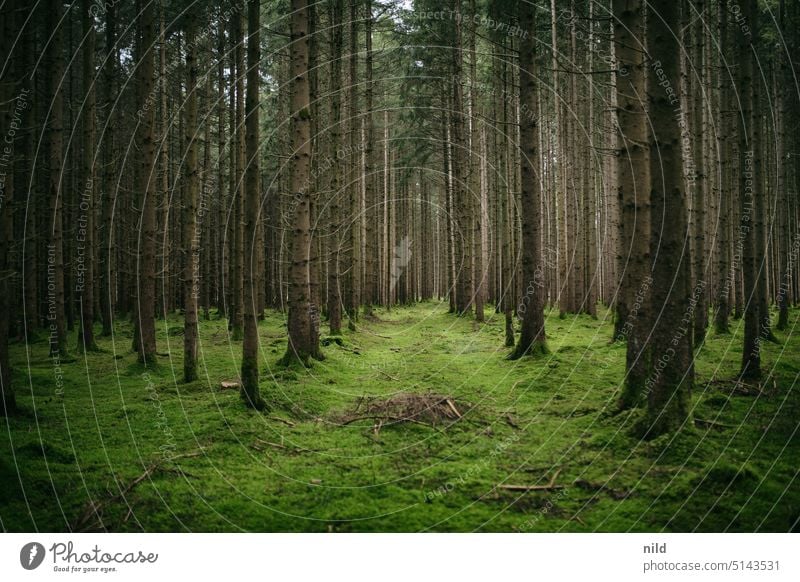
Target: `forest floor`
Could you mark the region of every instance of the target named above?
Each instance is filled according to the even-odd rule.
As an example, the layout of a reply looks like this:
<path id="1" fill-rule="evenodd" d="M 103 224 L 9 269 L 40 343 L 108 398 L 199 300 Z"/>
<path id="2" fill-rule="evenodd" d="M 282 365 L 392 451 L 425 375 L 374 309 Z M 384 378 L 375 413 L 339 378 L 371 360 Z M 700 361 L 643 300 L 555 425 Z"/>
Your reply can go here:
<path id="1" fill-rule="evenodd" d="M 786 531 L 799 526 L 800 333 L 776 332 L 780 343 L 764 345 L 764 369 L 770 373 L 760 387 L 734 383 L 740 357 L 741 335 L 711 333 L 697 353 L 697 385 L 692 398 L 693 421 L 678 433 L 643 443 L 630 430 L 642 412 L 612 414 L 624 369 L 625 345 L 611 342 L 611 315 L 547 318 L 550 355 L 510 362 L 504 359 L 502 316 L 488 311 L 486 325 L 446 314 L 446 304 L 425 303 L 412 307 L 377 311 L 375 316 L 324 349 L 327 359 L 308 370 L 286 370 L 275 367 L 286 346 L 283 314 L 271 312 L 259 327 L 262 341 L 262 393 L 273 409 L 261 414 L 245 409 L 236 390 L 220 390 L 220 381 L 236 378 L 242 344 L 230 341 L 223 319 L 201 320 L 201 381 L 182 385 L 182 323 L 179 315 L 159 323 L 159 364 L 146 371 L 130 350 L 131 324 L 119 322 L 113 338 L 100 338 L 101 353 L 74 354 L 75 362 L 62 363 L 63 387 L 55 380 L 59 371 L 47 356 L 47 341 L 12 345 L 13 377 L 23 413 L 3 428 L 0 440 L 0 530 L 244 531 Z M 378 400 L 402 393 L 442 395 L 451 416 L 434 425 L 367 418 L 345 423 L 374 409 Z M 793 310 L 790 329 L 797 329 L 800 310 Z M 537 486 L 540 490 L 522 491 L 508 486 Z"/>

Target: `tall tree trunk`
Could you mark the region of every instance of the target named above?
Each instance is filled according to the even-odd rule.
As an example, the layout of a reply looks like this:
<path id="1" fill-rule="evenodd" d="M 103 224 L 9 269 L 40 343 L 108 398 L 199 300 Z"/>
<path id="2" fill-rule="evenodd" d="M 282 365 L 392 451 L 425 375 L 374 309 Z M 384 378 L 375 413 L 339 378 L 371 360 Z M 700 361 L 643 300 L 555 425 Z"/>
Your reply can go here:
<path id="1" fill-rule="evenodd" d="M 40 204 L 40 191 L 32 170 L 36 166 L 37 136 L 35 108 L 29 105 L 22 113 L 22 122 L 25 129 L 20 147 L 23 154 L 23 170 L 21 175 L 25 177 L 24 187 L 28 188 L 28 195 L 25 201 L 26 209 L 23 236 L 23 257 L 22 274 L 24 290 L 24 338 L 29 343 L 40 328 L 39 281 L 39 265 L 40 235 L 37 226 L 38 209 Z M 36 85 L 33 74 L 36 45 L 36 36 L 37 26 L 25 26 L 23 32 L 24 54 L 17 57 L 21 68 L 19 76 L 23 81 L 23 89 L 29 98 L 33 97 Z"/>
<path id="2" fill-rule="evenodd" d="M 453 24 L 454 36 L 452 48 L 452 115 L 451 119 L 452 131 L 452 153 L 451 158 L 453 181 L 453 199 L 456 216 L 457 231 L 454 235 L 456 268 L 456 313 L 460 316 L 469 314 L 472 307 L 472 292 L 471 265 L 472 249 L 469 243 L 472 229 L 468 185 L 467 164 L 465 151 L 468 145 L 465 134 L 464 107 L 462 80 L 462 31 L 461 0 L 452 0 L 454 19 Z"/>
<path id="3" fill-rule="evenodd" d="M 791 175 L 789 169 L 791 165 L 786 158 L 787 142 L 787 120 L 792 118 L 787 115 L 791 109 L 789 88 L 792 77 L 791 64 L 785 50 L 779 50 L 778 67 L 776 74 L 776 100 L 778 105 L 776 134 L 776 148 L 777 168 L 776 185 L 778 200 L 779 230 L 778 235 L 779 245 L 779 281 L 776 299 L 778 310 L 778 320 L 776 326 L 777 330 L 786 330 L 789 324 L 789 304 L 791 300 L 792 254 L 790 220 L 791 208 L 788 192 Z M 779 19 L 780 30 L 786 37 L 789 33 L 786 26 L 787 18 L 785 5 L 781 1 Z"/>
<path id="4" fill-rule="evenodd" d="M 719 195 L 719 238 L 716 274 L 716 289 L 714 321 L 714 327 L 717 334 L 729 333 L 729 317 L 731 309 L 731 295 L 734 290 L 734 274 L 731 267 L 730 252 L 730 222 L 729 217 L 732 204 L 732 193 L 729 179 L 732 151 L 730 144 L 731 127 L 729 110 L 731 89 L 728 70 L 720 67 L 718 72 L 715 120 L 717 127 L 717 153 L 718 157 L 717 180 Z M 727 0 L 719 0 L 717 16 L 720 53 L 719 64 L 724 62 L 723 56 L 730 48 L 728 38 L 728 13 Z"/>
<path id="5" fill-rule="evenodd" d="M 689 233 L 687 202 L 682 167 L 682 140 L 679 122 L 680 108 L 680 46 L 676 34 L 680 27 L 679 4 L 671 0 L 657 0 L 648 3 L 647 53 L 653 61 L 651 68 L 656 82 L 648 82 L 647 91 L 651 129 L 650 165 L 652 217 L 651 254 L 654 258 L 653 273 L 652 307 L 659 315 L 651 320 L 651 362 L 648 368 L 650 374 L 645 382 L 648 399 L 648 413 L 645 435 L 648 439 L 679 428 L 687 421 L 688 402 L 694 378 L 691 344 L 691 330 L 683 320 L 691 315 L 688 284 L 690 280 L 689 259 L 684 247 Z"/>
<path id="6" fill-rule="evenodd" d="M 345 298 L 345 310 L 348 317 L 348 328 L 354 332 L 358 316 L 360 276 L 360 241 L 359 222 L 355 218 L 359 213 L 359 182 L 358 177 L 361 155 L 357 155 L 359 139 L 357 78 L 358 74 L 358 54 L 357 50 L 358 36 L 358 0 L 350 0 L 349 69 L 348 90 L 349 144 L 350 148 L 349 157 L 348 187 L 349 195 L 349 214 L 351 221 L 348 229 L 349 235 L 349 248 L 346 259 L 347 268 Z"/>
<path id="7" fill-rule="evenodd" d="M 696 286 L 702 286 L 703 290 L 697 294 L 693 317 L 693 345 L 697 346 L 703 341 L 708 323 L 708 308 L 706 300 L 706 220 L 705 207 L 709 202 L 707 172 L 704 163 L 704 136 L 708 129 L 704 123 L 704 114 L 706 95 L 703 76 L 703 61 L 707 49 L 704 46 L 704 28 L 708 15 L 703 8 L 703 0 L 692 0 L 696 14 L 689 14 L 693 21 L 693 56 L 691 80 L 693 88 L 692 100 L 691 128 L 693 132 L 692 149 L 694 176 L 692 207 L 694 217 L 693 234 L 694 244 L 692 249 L 693 259 L 693 280 Z"/>
<path id="8" fill-rule="evenodd" d="M 247 405 L 259 410 L 264 408 L 265 404 L 260 395 L 259 386 L 258 351 L 257 292 L 260 287 L 260 279 L 257 262 L 258 228 L 260 209 L 259 119 L 260 10 L 260 0 L 248 0 L 247 86 L 246 107 L 246 145 L 247 155 L 244 220 L 245 224 L 244 312 L 244 331 L 241 376 L 242 380 L 241 397 Z"/>
<path id="9" fill-rule="evenodd" d="M 513 359 L 547 352 L 544 316 L 544 297 L 545 285 L 541 246 L 541 218 L 542 214 L 541 183 L 539 177 L 539 161 L 536 108 L 537 99 L 536 72 L 535 5 L 528 3 L 519 4 L 519 19 L 522 30 L 531 32 L 521 39 L 519 56 L 520 72 L 520 155 L 522 167 L 522 193 L 521 202 L 522 224 L 522 263 L 524 287 L 520 311 L 523 307 L 520 338 L 515 350 L 509 357 Z"/>
<path id="10" fill-rule="evenodd" d="M 15 89 L 12 68 L 6 60 L 0 80 L 0 130 L 5 139 L 0 155 L 0 416 L 10 416 L 16 413 L 16 399 L 11 380 L 11 373 L 8 346 L 9 327 L 11 316 L 11 283 L 13 274 L 10 254 L 14 233 L 12 211 L 14 192 L 14 180 L 15 134 L 10 129 L 17 105 L 17 100 L 24 98 L 14 96 Z M 6 2 L 4 6 L 0 6 L 0 16 L 4 24 L 1 28 L 0 51 L 4 60 L 9 58 L 14 48 L 13 43 L 15 36 L 15 9 L 19 9 L 16 2 Z"/>
<path id="11" fill-rule="evenodd" d="M 139 156 L 139 165 L 137 179 L 137 188 L 141 203 L 141 218 L 139 224 L 136 249 L 140 249 L 136 281 L 136 304 L 137 324 L 136 328 L 138 356 L 140 363 L 149 364 L 155 362 L 156 354 L 155 319 L 155 299 L 156 257 L 155 248 L 156 206 L 155 145 L 154 141 L 155 119 L 155 108 L 151 102 L 154 88 L 154 48 L 156 44 L 155 5 L 151 2 L 144 2 L 138 23 L 141 28 L 140 54 L 138 58 L 139 84 L 139 115 L 137 132 Z"/>
<path id="12" fill-rule="evenodd" d="M 217 102 L 218 106 L 217 117 L 218 179 L 219 196 L 218 201 L 217 265 L 218 269 L 217 278 L 217 296 L 218 316 L 225 317 L 228 311 L 227 294 L 229 286 L 229 246 L 227 209 L 228 205 L 228 192 L 229 178 L 225 172 L 226 159 L 230 159 L 230 154 L 225 155 L 226 140 L 225 135 L 225 115 L 226 111 L 225 102 L 225 69 L 226 63 L 225 52 L 225 26 L 221 21 L 218 26 L 217 37 Z"/>
<path id="13" fill-rule="evenodd" d="M 234 186 L 231 193 L 233 200 L 233 231 L 231 257 L 233 269 L 231 285 L 232 292 L 231 313 L 231 335 L 233 340 L 241 340 L 243 336 L 243 263 L 244 259 L 243 236 L 243 214 L 242 210 L 244 193 L 245 151 L 244 102 L 245 52 L 243 34 L 243 15 L 240 9 L 233 17 L 233 51 L 235 63 L 235 132 L 232 136 L 235 153 Z M 241 9 L 241 3 L 245 0 L 237 0 L 237 7 Z"/>
<path id="14" fill-rule="evenodd" d="M 295 206 L 293 220 L 289 282 L 288 347 L 282 363 L 289 365 L 296 360 L 308 366 L 310 357 L 319 357 L 319 346 L 314 343 L 310 297 L 310 273 L 309 269 L 311 240 L 310 231 L 310 158 L 311 154 L 310 129 L 310 102 L 308 78 L 309 46 L 308 36 L 309 24 L 307 0 L 292 0 L 291 35 L 291 62 L 292 84 L 291 110 L 292 128 L 292 153 L 290 186 Z"/>
<path id="15" fill-rule="evenodd" d="M 86 93 L 82 111 L 83 147 L 82 155 L 83 169 L 83 188 L 79 206 L 79 216 L 77 234 L 78 262 L 79 275 L 76 287 L 80 297 L 81 319 L 78 347 L 83 350 L 96 350 L 93 328 L 94 318 L 94 262 L 95 256 L 94 233 L 94 223 L 96 188 L 95 179 L 95 68 L 95 37 L 94 16 L 90 10 L 91 0 L 82 0 L 82 23 L 84 32 L 82 62 L 83 87 Z"/>
<path id="16" fill-rule="evenodd" d="M 475 313 L 476 321 L 485 322 L 484 305 L 485 285 L 486 281 L 484 260 L 482 218 L 483 220 L 481 169 L 481 157 L 479 122 L 477 96 L 477 52 L 476 48 L 477 38 L 478 14 L 475 0 L 469 0 L 469 16 L 472 23 L 469 30 L 469 113 L 470 126 L 469 153 L 469 209 L 472 219 L 472 227 L 468 235 L 472 240 L 472 247 L 471 251 L 473 262 L 472 268 L 473 272 Z"/>
<path id="17" fill-rule="evenodd" d="M 645 17 L 643 0 L 613 0 L 615 54 L 617 61 L 616 92 L 619 153 L 617 157 L 617 195 L 621 212 L 623 260 L 621 266 L 618 318 L 622 319 L 616 338 L 627 340 L 625 384 L 619 402 L 620 408 L 628 408 L 640 402 L 648 367 L 647 337 L 650 332 L 650 287 L 651 277 L 650 234 L 651 230 L 650 183 L 650 153 L 648 149 L 648 120 L 646 110 L 645 59 Z"/>
<path id="18" fill-rule="evenodd" d="M 759 119 L 760 114 L 753 111 L 753 59 L 755 55 L 755 40 L 752 29 L 755 0 L 744 0 L 741 12 L 745 23 L 750 23 L 750 27 L 736 26 L 736 45 L 738 49 L 738 77 L 737 82 L 741 106 L 739 130 L 739 182 L 741 201 L 741 223 L 740 230 L 744 236 L 741 244 L 744 314 L 744 334 L 741 373 L 741 378 L 756 379 L 761 377 L 760 352 L 760 325 L 758 307 L 758 283 L 756 245 L 757 231 L 755 227 L 756 217 L 757 193 L 754 188 L 759 176 L 754 175 L 753 160 L 755 154 L 753 141 L 754 125 Z"/>
<path id="19" fill-rule="evenodd" d="M 63 84 L 64 78 L 62 17 L 63 13 L 63 3 L 59 0 L 52 0 L 48 5 L 50 39 L 48 48 L 49 56 L 49 93 L 50 107 L 48 141 L 49 173 L 49 196 L 50 204 L 48 222 L 50 233 L 50 240 L 47 252 L 48 319 L 50 330 L 50 357 L 66 357 L 68 352 L 65 312 L 63 235 L 62 212 L 63 202 L 62 195 L 63 167 L 64 163 L 63 148 Z"/>
<path id="20" fill-rule="evenodd" d="M 364 262 L 365 276 L 362 300 L 364 308 L 364 315 L 368 316 L 372 314 L 373 305 L 376 300 L 375 293 L 377 286 L 375 259 L 375 253 L 377 249 L 375 222 L 377 204 L 376 179 L 373 175 L 374 167 L 374 134 L 373 101 L 374 86 L 373 77 L 372 17 L 372 0 L 365 0 L 364 10 L 365 40 L 366 45 L 365 56 L 365 114 L 363 119 L 365 135 L 364 157 L 365 161 L 364 177 L 365 185 L 365 210 L 363 217 L 365 224 L 365 244 L 369 251 L 364 253 Z"/>
<path id="21" fill-rule="evenodd" d="M 100 302 L 102 325 L 102 336 L 107 337 L 112 335 L 114 304 L 114 271 L 113 246 L 114 212 L 118 180 L 116 169 L 115 146 L 115 134 L 117 117 L 114 106 L 116 69 L 118 58 L 118 50 L 116 46 L 116 5 L 110 2 L 105 15 L 105 47 L 104 80 L 103 84 L 105 119 L 101 141 L 105 156 L 103 203 L 101 214 L 102 218 L 100 260 L 101 273 Z"/>
<path id="22" fill-rule="evenodd" d="M 327 293 L 327 309 L 330 335 L 341 335 L 341 314 L 340 261 L 342 251 L 341 218 L 341 191 L 342 185 L 339 154 L 342 148 L 341 106 L 343 31 L 342 19 L 344 8 L 343 0 L 330 0 L 330 23 L 331 28 L 330 45 L 331 58 L 329 87 L 332 92 L 330 104 L 330 146 L 329 153 L 334 161 L 330 171 L 330 213 L 329 224 L 330 228 L 329 245 Z"/>
<path id="23" fill-rule="evenodd" d="M 198 294 L 199 250 L 197 237 L 197 203 L 199 184 L 197 157 L 198 107 L 197 100 L 198 82 L 198 69 L 196 43 L 196 16 L 191 10 L 186 13 L 185 28 L 186 52 L 186 87 L 184 137 L 185 142 L 183 218 L 182 247 L 184 257 L 183 266 L 184 342 L 183 380 L 188 383 L 197 379 L 198 308 L 197 304 Z"/>

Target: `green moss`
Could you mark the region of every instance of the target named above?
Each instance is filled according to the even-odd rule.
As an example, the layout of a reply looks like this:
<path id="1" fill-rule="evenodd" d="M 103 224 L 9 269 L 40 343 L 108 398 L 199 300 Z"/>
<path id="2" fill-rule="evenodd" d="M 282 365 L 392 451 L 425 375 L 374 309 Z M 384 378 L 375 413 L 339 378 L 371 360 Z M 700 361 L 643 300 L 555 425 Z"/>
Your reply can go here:
<path id="1" fill-rule="evenodd" d="M 158 325 L 159 366 L 144 368 L 130 349 L 132 326 L 121 320 L 112 337 L 97 338 L 101 353 L 90 352 L 64 367 L 63 395 L 57 394 L 46 342 L 25 346 L 11 345 L 13 380 L 22 414 L 9 420 L 0 437 L 0 518 L 6 530 L 66 530 L 89 502 L 107 499 L 117 483 L 128 484 L 155 462 L 161 467 L 126 495 L 127 502 L 112 503 L 104 512 L 104 526 L 113 531 L 474 531 L 717 531 L 788 530 L 800 512 L 800 491 L 793 486 L 800 443 L 794 436 L 800 403 L 794 380 L 800 367 L 800 340 L 781 332 L 782 346 L 764 343 L 763 366 L 775 375 L 759 396 L 733 390 L 728 382 L 738 371 L 741 341 L 740 322 L 732 322 L 731 335 L 709 334 L 697 355 L 697 389 L 688 405 L 693 417 L 708 421 L 643 443 L 630 430 L 646 414 L 642 408 L 618 413 L 615 406 L 624 374 L 625 343 L 608 343 L 614 329 L 608 312 L 601 310 L 598 318 L 547 315 L 549 353 L 507 362 L 503 315 L 488 311 L 485 325 L 446 314 L 447 305 L 428 303 L 376 313 L 323 348 L 326 360 L 287 369 L 276 364 L 286 345 L 283 314 L 270 312 L 260 324 L 259 388 L 273 412 L 258 415 L 246 409 L 237 390 L 220 390 L 220 382 L 241 375 L 241 345 L 231 341 L 224 319 L 199 322 L 198 381 L 182 384 L 183 345 L 169 330 L 183 326 L 177 314 Z M 399 392 L 433 392 L 452 395 L 464 419 L 447 429 L 405 423 L 376 429 L 369 420 L 339 427 L 336 414 L 353 409 L 364 396 L 388 397 Z M 520 494 L 495 489 L 498 484 L 544 484 L 557 472 L 561 491 Z"/>

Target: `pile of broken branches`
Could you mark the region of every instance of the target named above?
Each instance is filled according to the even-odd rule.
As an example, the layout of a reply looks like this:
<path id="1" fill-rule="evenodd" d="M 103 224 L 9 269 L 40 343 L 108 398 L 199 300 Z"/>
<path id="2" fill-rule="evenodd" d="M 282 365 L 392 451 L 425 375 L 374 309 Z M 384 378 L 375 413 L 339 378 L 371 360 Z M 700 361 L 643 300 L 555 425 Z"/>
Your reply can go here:
<path id="1" fill-rule="evenodd" d="M 377 430 L 384 425 L 404 422 L 424 425 L 435 428 L 443 424 L 450 425 L 462 419 L 463 415 L 459 408 L 455 398 L 439 394 L 428 394 L 400 393 L 385 399 L 374 397 L 362 397 L 352 410 L 340 416 L 337 420 L 339 425 L 343 426 L 363 420 L 372 420 Z"/>

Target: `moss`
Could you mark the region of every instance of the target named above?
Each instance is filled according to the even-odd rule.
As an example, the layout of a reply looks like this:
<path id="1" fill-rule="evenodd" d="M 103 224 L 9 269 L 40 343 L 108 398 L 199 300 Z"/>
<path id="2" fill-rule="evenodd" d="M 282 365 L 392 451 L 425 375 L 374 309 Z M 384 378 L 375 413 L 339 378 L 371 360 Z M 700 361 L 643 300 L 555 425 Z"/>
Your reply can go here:
<path id="1" fill-rule="evenodd" d="M 625 343 L 608 344 L 614 328 L 609 312 L 600 309 L 599 318 L 547 315 L 549 354 L 505 361 L 504 315 L 488 311 L 484 326 L 447 314 L 447 305 L 427 303 L 374 312 L 378 317 L 361 319 L 358 332 L 344 330 L 340 340 L 325 348 L 326 359 L 310 367 L 276 367 L 277 356 L 259 357 L 259 391 L 274 412 L 257 415 L 245 408 L 237 391 L 219 390 L 220 381 L 240 377 L 242 345 L 230 342 L 224 318 L 200 323 L 197 382 L 182 385 L 183 345 L 167 331 L 183 322 L 174 314 L 158 331 L 159 365 L 145 369 L 129 349 L 132 325 L 120 320 L 114 336 L 96 339 L 103 353 L 88 353 L 74 364 L 64 365 L 64 394 L 56 398 L 46 342 L 26 346 L 11 345 L 12 371 L 22 415 L 8 420 L 0 438 L 0 516 L 9 531 L 64 531 L 89 502 L 107 498 L 110 485 L 130 483 L 166 455 L 186 454 L 135 487 L 123 502 L 110 504 L 103 517 L 110 531 L 662 531 L 788 531 L 800 513 L 800 491 L 793 486 L 800 441 L 793 437 L 800 411 L 800 392 L 791 386 L 800 364 L 800 342 L 795 335 L 779 334 L 783 346 L 764 343 L 763 368 L 775 371 L 775 384 L 758 396 L 717 390 L 711 378 L 733 378 L 738 373 L 742 322 L 732 322 L 731 336 L 709 335 L 697 354 L 698 389 L 687 406 L 695 416 L 719 424 L 714 429 L 688 427 L 644 443 L 630 433 L 645 410 L 612 411 L 624 377 Z M 443 431 L 406 423 L 376 430 L 370 422 L 337 427 L 334 412 L 353 408 L 362 396 L 390 397 L 399 392 L 444 393 L 473 406 L 460 409 L 464 420 Z M 563 494 L 499 495 L 496 484 L 545 484 L 557 471 Z M 258 327 L 262 346 L 286 348 L 282 314 L 268 312 Z M 599 491 L 572 485 L 577 481 L 608 486 Z M 796 323 L 800 310 L 791 310 L 791 321 Z"/>
<path id="2" fill-rule="evenodd" d="M 734 464 L 727 461 L 721 461 L 695 480 L 700 486 L 707 487 L 712 491 L 717 492 L 723 491 L 732 487 L 743 487 L 752 489 L 753 485 L 758 483 L 760 478 L 757 472 L 747 463 L 739 465 Z"/>

